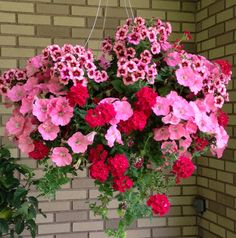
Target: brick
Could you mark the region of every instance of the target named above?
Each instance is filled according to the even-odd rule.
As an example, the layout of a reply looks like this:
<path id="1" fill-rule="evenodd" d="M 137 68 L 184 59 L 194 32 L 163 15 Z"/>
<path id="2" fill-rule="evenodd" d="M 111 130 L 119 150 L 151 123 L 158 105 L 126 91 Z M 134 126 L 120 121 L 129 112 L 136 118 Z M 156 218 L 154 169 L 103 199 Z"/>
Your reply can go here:
<path id="1" fill-rule="evenodd" d="M 230 218 L 235 221 L 236 221 L 236 210 L 235 209 L 227 208 L 226 209 L 226 216 Z"/>
<path id="2" fill-rule="evenodd" d="M 208 31 L 206 30 L 204 31 L 203 31 L 197 34 L 196 37 L 196 41 L 198 42 L 208 39 Z"/>
<path id="3" fill-rule="evenodd" d="M 85 16 L 94 16 L 92 17 L 96 16 L 97 12 L 97 8 L 93 7 L 86 7 L 78 6 L 80 7 L 74 6 L 72 6 L 72 15 Z M 98 16 L 102 16 L 102 9 L 100 9 L 98 15 Z"/>
<path id="4" fill-rule="evenodd" d="M 202 175 L 209 178 L 212 178 L 216 179 L 216 170 L 208 168 L 202 168 Z"/>
<path id="5" fill-rule="evenodd" d="M 38 225 L 39 233 L 40 234 L 49 234 L 62 233 L 69 232 L 70 230 L 70 223 L 60 223 L 60 225 L 56 224 L 44 225 Z"/>
<path id="6" fill-rule="evenodd" d="M 210 59 L 212 59 L 219 58 L 224 56 L 224 47 L 217 47 L 219 48 L 214 48 L 216 49 L 211 50 L 209 55 Z"/>
<path id="7" fill-rule="evenodd" d="M 52 0 L 55 2 L 53 3 L 66 4 L 81 5 L 85 5 L 85 0 Z"/>
<path id="8" fill-rule="evenodd" d="M 216 40 L 217 39 L 213 38 L 202 42 L 202 50 L 207 50 L 215 47 L 216 45 Z"/>
<path id="9" fill-rule="evenodd" d="M 226 55 L 228 55 L 236 53 L 236 43 L 234 43 L 226 46 L 226 50 L 225 51 Z"/>
<path id="10" fill-rule="evenodd" d="M 167 218 L 154 218 L 151 220 L 147 218 L 141 218 L 143 219 L 139 219 L 137 225 L 138 223 L 138 227 L 154 227 L 165 226 L 167 224 L 166 219 Z"/>
<path id="11" fill-rule="evenodd" d="M 38 224 L 46 223 L 50 223 L 54 221 L 54 218 L 53 213 L 47 213 L 46 215 L 46 219 L 44 216 L 40 214 L 37 215 L 36 222 Z"/>
<path id="12" fill-rule="evenodd" d="M 225 166 L 224 165 L 224 161 L 220 160 L 218 160 L 214 158 L 215 159 L 209 159 L 209 167 L 217 169 L 224 170 Z"/>
<path id="13" fill-rule="evenodd" d="M 233 174 L 220 171 L 217 171 L 217 180 L 224 181 L 222 182 L 229 183 L 233 183 Z M 226 162 L 226 171 L 227 169 L 227 163 L 228 163 L 230 162 Z M 233 162 L 232 164 L 234 164 Z"/>
<path id="14" fill-rule="evenodd" d="M 224 22 L 229 19 L 232 18 L 234 13 L 233 14 L 233 10 L 232 8 L 227 10 L 226 10 L 218 14 L 217 15 L 216 17 L 217 23 L 222 22 Z"/>
<path id="15" fill-rule="evenodd" d="M 33 24 L 40 25 L 38 24 L 43 25 L 49 25 L 50 23 L 50 18 L 49 16 L 41 15 L 40 15 L 18 14 L 18 22 L 22 24 Z"/>
<path id="16" fill-rule="evenodd" d="M 181 188 L 179 187 L 173 187 L 169 188 L 169 194 L 172 195 L 180 195 L 181 193 Z"/>
<path id="17" fill-rule="evenodd" d="M 41 3 L 43 4 L 38 3 L 36 6 L 36 11 L 39 13 L 43 14 L 58 15 L 68 15 L 69 13 L 69 6 L 61 5 L 51 4 L 53 3 L 47 4 L 45 4 Z"/>
<path id="18" fill-rule="evenodd" d="M 15 45 L 16 43 L 16 37 L 14 36 L 0 36 L 0 45 L 2 46 L 6 45 L 7 46 Z"/>
<path id="19" fill-rule="evenodd" d="M 217 223 L 217 215 L 215 213 L 208 210 L 207 210 L 203 213 L 202 217 L 212 222 Z"/>
<path id="20" fill-rule="evenodd" d="M 196 215 L 196 211 L 194 209 L 192 205 L 190 206 L 184 206 L 182 207 L 183 213 L 183 215 Z"/>
<path id="21" fill-rule="evenodd" d="M 217 13 L 222 11 L 223 9 L 224 11 L 224 4 L 225 0 L 219 0 L 217 1 L 213 4 L 210 6 L 209 7 L 209 14 L 211 15 L 215 15 Z"/>
<path id="22" fill-rule="evenodd" d="M 236 234 L 229 231 L 227 231 L 227 238 L 236 238 Z"/>
<path id="23" fill-rule="evenodd" d="M 152 0 L 152 8 L 167 10 L 179 10 L 180 8 L 180 2 L 172 1 L 166 1 Z"/>
<path id="24" fill-rule="evenodd" d="M 225 238 L 226 236 L 226 230 L 223 228 L 215 224 L 211 223 L 210 224 L 210 231 L 215 234 L 219 235 L 221 237 Z"/>
<path id="25" fill-rule="evenodd" d="M 106 29 L 112 29 L 116 28 L 119 24 L 119 20 L 114 18 L 107 18 L 106 21 Z M 87 17 L 87 24 L 90 29 L 93 26 L 94 22 L 94 17 Z M 103 19 L 97 19 L 96 26 L 96 28 L 102 28 L 103 26 Z"/>
<path id="26" fill-rule="evenodd" d="M 232 195 L 232 196 L 236 196 L 236 187 L 231 185 L 226 184 L 226 193 Z"/>
<path id="27" fill-rule="evenodd" d="M 120 5 L 118 4 L 119 0 L 109 0 L 107 6 L 112 7 Z M 97 6 L 98 6 L 99 2 L 99 0 L 88 0 L 88 5 Z M 106 6 L 106 3 L 108 2 L 104 1 L 104 3 L 102 0 L 101 5 L 102 6 Z"/>
<path id="28" fill-rule="evenodd" d="M 64 237 L 69 238 L 88 238 L 88 233 L 85 232 L 81 233 L 76 233 L 72 232 L 74 233 L 64 234 L 60 234 L 56 235 L 56 238 L 66 238 Z M 40 238 L 39 236 L 38 238 Z"/>
<path id="29" fill-rule="evenodd" d="M 76 179 L 72 181 L 72 188 L 93 188 L 95 187 L 94 182 L 94 181 L 95 180 L 86 178 L 84 179 Z"/>
<path id="30" fill-rule="evenodd" d="M 87 220 L 88 218 L 88 212 L 86 211 L 74 211 L 76 212 L 70 211 L 66 211 L 68 212 L 64 212 L 56 213 L 56 222 L 67 222 L 78 221 Z"/>
<path id="31" fill-rule="evenodd" d="M 169 217 L 168 220 L 168 225 L 170 226 L 174 226 L 195 225 L 196 223 L 196 217 L 194 216 L 187 216 L 183 217 Z"/>
<path id="32" fill-rule="evenodd" d="M 220 23 L 222 24 L 218 24 L 214 26 L 209 29 L 209 37 L 213 37 L 224 33 L 224 28 L 225 30 L 224 23 Z"/>
<path id="33" fill-rule="evenodd" d="M 101 221 L 97 221 L 93 222 L 81 222 L 73 223 L 73 231 L 92 231 L 103 230 L 103 222 Z"/>
<path id="34" fill-rule="evenodd" d="M 142 17 L 150 19 L 152 17 L 154 17 L 159 18 L 164 20 L 165 18 L 166 20 L 166 16 L 165 12 L 156 10 L 137 10 L 137 15 Z"/>
<path id="35" fill-rule="evenodd" d="M 56 194 L 56 199 L 59 200 L 69 200 L 80 199 L 84 199 L 88 196 L 87 195 L 86 191 L 75 191 L 67 190 L 69 191 L 64 190 L 66 191 L 58 191 Z"/>
<path id="36" fill-rule="evenodd" d="M 34 49 L 24 48 L 14 48 L 6 47 L 2 47 L 2 56 L 13 57 L 20 57 L 18 58 L 27 57 L 32 57 L 34 54 Z"/>
<path id="37" fill-rule="evenodd" d="M 68 201 L 57 201 L 53 202 L 49 202 L 51 203 L 47 202 L 41 203 L 40 204 L 39 208 L 41 208 L 43 212 L 60 211 L 65 211 L 70 210 L 70 202 Z"/>
<path id="38" fill-rule="evenodd" d="M 42 47 L 46 47 L 46 46 L 51 44 L 51 40 L 50 38 L 46 38 L 36 37 L 38 38 L 30 37 L 19 37 L 19 45 L 24 46 L 29 46 Z"/>
<path id="39" fill-rule="evenodd" d="M 216 200 L 216 192 L 209 189 L 203 188 L 204 187 L 199 187 L 198 190 L 198 194 L 204 197 L 212 200 Z"/>
<path id="40" fill-rule="evenodd" d="M 173 21 L 188 22 L 194 22 L 194 15 L 193 13 L 181 12 L 173 12 L 169 11 L 171 12 L 167 12 L 167 20 Z"/>
<path id="41" fill-rule="evenodd" d="M 1 12 L 0 17 L 0 22 L 3 23 L 14 23 L 16 20 L 16 15 L 13 13 L 9 13 Z"/>
<path id="42" fill-rule="evenodd" d="M 0 59 L 0 68 L 6 68 L 4 69 L 9 68 L 16 68 L 17 66 L 17 61 L 14 59 Z"/>
<path id="43" fill-rule="evenodd" d="M 215 0 L 201 0 L 201 7 L 204 8 L 215 2 Z"/>
<path id="44" fill-rule="evenodd" d="M 72 28 L 72 29 L 72 37 L 75 38 L 87 38 L 89 35 L 91 31 L 91 29 L 74 28 Z M 102 39 L 103 35 L 103 34 L 102 30 L 94 29 L 93 33 L 92 31 L 91 39 Z"/>
<path id="45" fill-rule="evenodd" d="M 147 238 L 151 237 L 151 231 L 148 229 L 137 229 L 135 230 L 128 230 L 127 233 L 127 237 L 134 238 Z"/>
<path id="46" fill-rule="evenodd" d="M 56 37 L 69 37 L 70 35 L 70 29 L 65 27 L 51 26 L 37 26 L 37 35 L 39 36 Z"/>
<path id="47" fill-rule="evenodd" d="M 152 231 L 154 232 L 152 233 L 154 237 L 169 237 L 167 238 L 172 237 L 181 236 L 181 229 L 176 227 L 177 228 L 169 227 L 163 228 L 159 227 L 161 228 L 154 228 Z"/>
<path id="48" fill-rule="evenodd" d="M 196 20 L 197 22 L 201 21 L 206 18 L 207 18 L 208 14 L 208 13 L 207 9 L 204 9 L 196 13 Z"/>
<path id="49" fill-rule="evenodd" d="M 59 16 L 55 16 L 54 19 L 54 25 L 63 26 L 72 26 L 81 27 L 85 26 L 85 19 L 81 17 L 73 17 Z"/>
<path id="50" fill-rule="evenodd" d="M 21 2 L 21 3 L 10 1 L 0 1 L 0 11 L 18 12 L 34 12 L 34 8 L 32 3 L 25 3 Z"/>
<path id="51" fill-rule="evenodd" d="M 223 216 L 225 216 L 226 210 L 226 209 L 225 205 L 221 204 L 217 202 L 211 201 L 209 201 L 209 209 L 214 212 Z"/>
<path id="52" fill-rule="evenodd" d="M 193 195 L 197 193 L 197 187 L 195 186 L 183 186 L 182 191 L 183 195 Z"/>
<path id="53" fill-rule="evenodd" d="M 234 222 L 229 219 L 226 218 L 221 216 L 218 216 L 218 224 L 225 227 L 226 228 L 230 230 L 234 231 Z"/>
<path id="54" fill-rule="evenodd" d="M 230 33 L 226 33 L 223 35 L 219 36 L 216 38 L 217 46 L 223 45 L 233 42 L 234 38 L 233 32 L 228 32 Z"/>
<path id="55" fill-rule="evenodd" d="M 32 26 L 15 25 L 2 24 L 1 27 L 1 33 L 3 33 L 15 35 L 33 35 L 34 33 L 34 27 Z"/>
<path id="56" fill-rule="evenodd" d="M 139 8 L 149 8 L 150 6 L 149 1 L 137 0 L 132 0 L 130 1 L 132 6 L 132 7 Z M 120 0 L 120 5 L 121 7 L 125 7 L 125 4 L 123 0 Z M 127 5 L 128 6 L 129 6 L 128 2 Z"/>
<path id="57" fill-rule="evenodd" d="M 65 44 L 70 44 L 75 45 L 77 44 L 82 45 L 86 42 L 85 41 L 84 39 L 80 39 L 64 38 L 55 38 L 54 41 L 55 44 L 61 45 L 61 46 Z M 82 175 L 82 172 L 81 173 Z"/>
<path id="58" fill-rule="evenodd" d="M 197 2 L 183 2 L 182 5 L 182 10 L 185 11 L 194 12 L 195 14 L 197 7 Z"/>
<path id="59" fill-rule="evenodd" d="M 193 197 L 191 196 L 179 196 L 177 197 L 171 197 L 171 204 L 174 205 L 188 205 L 192 204 L 193 200 Z"/>
<path id="60" fill-rule="evenodd" d="M 198 232 L 197 227 L 198 226 L 192 226 L 190 227 L 183 227 L 183 235 L 186 236 L 188 235 L 189 236 L 197 235 L 197 230 Z"/>
<path id="61" fill-rule="evenodd" d="M 214 25 L 215 25 L 216 21 L 215 16 L 211 16 L 213 17 L 208 17 L 208 18 L 202 21 L 202 29 L 205 29 L 210 27 Z"/>

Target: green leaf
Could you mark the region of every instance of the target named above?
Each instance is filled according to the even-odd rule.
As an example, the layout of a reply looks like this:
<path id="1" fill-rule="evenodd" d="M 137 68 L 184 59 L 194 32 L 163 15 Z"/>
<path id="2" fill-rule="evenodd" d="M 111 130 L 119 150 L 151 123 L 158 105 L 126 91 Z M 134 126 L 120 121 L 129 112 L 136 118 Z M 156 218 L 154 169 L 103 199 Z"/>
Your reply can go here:
<path id="1" fill-rule="evenodd" d="M 122 80 L 121 79 L 118 79 L 114 80 L 111 82 L 113 86 L 117 92 L 122 93 L 126 90 L 125 87 L 125 85 L 124 85 Z"/>
<path id="2" fill-rule="evenodd" d="M 8 224 L 6 220 L 2 219 L 0 219 L 0 233 L 4 233 L 2 234 L 7 233 L 8 233 L 8 228 L 9 230 L 8 225 Z"/>
<path id="3" fill-rule="evenodd" d="M 26 196 L 28 192 L 25 188 L 21 187 L 18 187 L 14 193 L 13 198 L 13 202 L 16 207 L 18 207 L 19 206 L 21 201 L 24 199 L 25 199 Z"/>
<path id="4" fill-rule="evenodd" d="M 20 218 L 16 220 L 15 227 L 15 231 L 17 234 L 21 234 L 23 231 L 25 227 L 24 221 Z"/>

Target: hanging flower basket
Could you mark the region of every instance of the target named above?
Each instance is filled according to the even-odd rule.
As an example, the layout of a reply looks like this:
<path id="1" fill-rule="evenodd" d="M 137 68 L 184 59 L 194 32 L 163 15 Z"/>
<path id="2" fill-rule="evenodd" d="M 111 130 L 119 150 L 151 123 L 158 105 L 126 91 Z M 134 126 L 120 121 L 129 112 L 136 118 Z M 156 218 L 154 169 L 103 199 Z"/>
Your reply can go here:
<path id="1" fill-rule="evenodd" d="M 154 19 L 145 22 L 143 18 L 138 17 L 133 20 L 129 18 L 125 24 L 117 29 L 114 39 L 106 37 L 102 44 L 103 55 L 99 60 L 94 59 L 92 51 L 78 45 L 74 46 L 67 44 L 62 47 L 51 45 L 44 49 L 41 54 L 29 59 L 24 69 L 12 69 L 4 72 L 1 78 L 1 92 L 14 107 L 13 115 L 6 124 L 8 135 L 12 137 L 22 152 L 39 161 L 44 169 L 44 175 L 37 184 L 37 189 L 45 195 L 51 195 L 63 184 L 67 182 L 69 173 L 76 175 L 81 170 L 88 168 L 90 177 L 94 179 L 99 191 L 98 202 L 90 205 L 95 214 L 107 218 L 109 201 L 118 199 L 119 206 L 117 211 L 121 219 L 117 230 L 107 229 L 107 235 L 117 237 L 125 237 L 125 229 L 138 218 L 155 215 L 162 216 L 169 212 L 168 188 L 193 174 L 195 169 L 192 159 L 205 154 L 209 151 L 220 159 L 229 139 L 225 129 L 229 119 L 221 109 L 228 96 L 226 87 L 231 77 L 231 68 L 227 61 L 219 60 L 212 62 L 201 56 L 188 53 L 183 48 L 181 41 L 192 38 L 187 31 L 181 40 L 172 44 L 167 40 L 172 31 L 170 24 Z"/>

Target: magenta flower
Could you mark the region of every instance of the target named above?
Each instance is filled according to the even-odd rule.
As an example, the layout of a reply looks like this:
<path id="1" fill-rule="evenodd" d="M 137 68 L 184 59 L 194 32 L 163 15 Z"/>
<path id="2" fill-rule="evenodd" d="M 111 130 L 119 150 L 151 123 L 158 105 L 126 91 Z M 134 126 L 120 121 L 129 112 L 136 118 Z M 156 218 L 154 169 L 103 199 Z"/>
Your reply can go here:
<path id="1" fill-rule="evenodd" d="M 68 140 L 68 145 L 73 149 L 71 150 L 75 153 L 82 153 L 86 152 L 88 146 L 93 144 L 93 142 L 94 138 L 97 133 L 96 132 L 92 132 L 87 135 L 83 135 L 81 132 L 77 132 L 71 136 Z"/>
<path id="2" fill-rule="evenodd" d="M 69 165 L 72 163 L 72 158 L 71 154 L 70 154 L 68 149 L 64 147 L 55 147 L 52 152 L 51 158 L 54 163 L 59 167 L 61 167 Z"/>

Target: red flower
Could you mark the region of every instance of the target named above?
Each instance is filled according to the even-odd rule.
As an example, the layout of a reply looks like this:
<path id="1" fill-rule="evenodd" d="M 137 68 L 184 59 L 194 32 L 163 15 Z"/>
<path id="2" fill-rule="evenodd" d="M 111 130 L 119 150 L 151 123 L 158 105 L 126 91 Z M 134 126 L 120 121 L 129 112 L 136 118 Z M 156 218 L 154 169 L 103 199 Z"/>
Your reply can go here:
<path id="1" fill-rule="evenodd" d="M 86 100 L 89 98 L 89 94 L 86 86 L 85 88 L 82 84 L 78 83 L 76 84 L 78 85 L 71 87 L 69 93 L 68 91 L 67 97 L 71 106 L 75 106 L 76 104 L 82 107 L 86 104 Z"/>
<path id="2" fill-rule="evenodd" d="M 113 157 L 111 157 L 108 159 L 108 163 L 110 171 L 112 175 L 112 176 L 117 177 L 123 176 L 127 169 L 128 169 L 129 165 L 128 159 L 122 154 L 117 154 Z"/>
<path id="3" fill-rule="evenodd" d="M 176 183 L 178 183 L 180 182 L 180 178 L 186 178 L 190 177 L 193 173 L 195 169 L 195 167 L 192 161 L 187 157 L 181 156 L 175 162 L 172 169 L 174 174 L 176 174 Z"/>
<path id="4" fill-rule="evenodd" d="M 129 189 L 133 187 L 133 181 L 127 176 L 121 176 L 123 177 L 118 177 L 114 178 L 113 182 L 113 186 L 114 190 L 118 191 L 122 193 Z"/>
<path id="5" fill-rule="evenodd" d="M 40 141 L 36 141 L 35 139 L 34 143 L 34 147 L 35 145 L 34 151 L 33 151 L 29 153 L 29 157 L 30 157 L 36 160 L 41 160 L 45 158 L 48 154 L 50 150 L 49 148 Z"/>
<path id="6" fill-rule="evenodd" d="M 193 148 L 197 151 L 202 151 L 204 150 L 206 146 L 208 146 L 209 143 L 207 139 L 205 138 L 196 137 L 195 139 L 194 137 L 195 144 L 195 148 Z"/>
<path id="7" fill-rule="evenodd" d="M 95 148 L 91 148 L 89 152 L 89 156 L 88 157 L 89 161 L 94 163 L 95 162 L 102 161 L 104 162 L 108 154 L 108 153 L 104 148 L 102 144 L 98 144 Z"/>
<path id="8" fill-rule="evenodd" d="M 164 194 L 158 194 L 150 196 L 148 201 L 147 202 L 147 206 L 149 206 L 151 207 L 154 214 L 159 214 L 161 216 L 165 215 L 169 210 L 170 208 L 170 203 L 166 195 Z"/>
<path id="9" fill-rule="evenodd" d="M 87 111 L 87 113 L 85 117 L 85 121 L 88 123 L 90 127 L 93 127 L 102 126 L 108 123 L 115 117 L 116 113 L 114 108 L 113 105 L 106 103 L 101 103 L 103 104 L 99 104 L 95 109 L 91 109 Z"/>
<path id="10" fill-rule="evenodd" d="M 222 110 L 220 108 L 217 113 L 217 117 L 219 125 L 225 127 L 228 125 L 229 119 L 228 115 Z"/>
<path id="11" fill-rule="evenodd" d="M 132 123 L 132 127 L 134 130 L 138 130 L 141 131 L 145 128 L 147 119 L 147 117 L 144 112 L 140 111 L 134 111 L 133 116 L 129 119 Z"/>
<path id="12" fill-rule="evenodd" d="M 191 40 L 192 38 L 192 37 L 189 31 L 184 31 L 184 34 L 187 40 Z"/>
<path id="13" fill-rule="evenodd" d="M 106 181 L 108 177 L 109 173 L 109 170 L 107 165 L 102 161 L 100 161 L 93 163 L 90 167 L 90 174 L 91 178 L 95 179 L 101 182 L 102 183 Z"/>
<path id="14" fill-rule="evenodd" d="M 226 60 L 222 60 L 218 59 L 220 60 L 215 60 L 215 64 L 216 62 L 219 66 L 220 65 L 223 75 L 224 74 L 228 76 L 231 74 L 231 67 L 232 67 L 230 63 Z"/>
<path id="15" fill-rule="evenodd" d="M 143 88 L 139 90 L 136 94 L 137 99 L 138 99 L 136 103 L 135 104 L 135 108 L 140 111 L 142 111 L 148 116 L 150 115 L 152 111 L 151 108 L 155 105 L 156 101 L 156 97 L 159 95 L 151 88 L 147 87 L 143 87 Z"/>
<path id="16" fill-rule="evenodd" d="M 134 167 L 138 169 L 139 169 L 143 166 L 144 160 L 144 159 L 145 158 L 141 157 L 139 158 L 135 161 L 134 162 Z"/>

